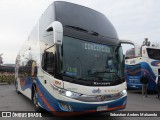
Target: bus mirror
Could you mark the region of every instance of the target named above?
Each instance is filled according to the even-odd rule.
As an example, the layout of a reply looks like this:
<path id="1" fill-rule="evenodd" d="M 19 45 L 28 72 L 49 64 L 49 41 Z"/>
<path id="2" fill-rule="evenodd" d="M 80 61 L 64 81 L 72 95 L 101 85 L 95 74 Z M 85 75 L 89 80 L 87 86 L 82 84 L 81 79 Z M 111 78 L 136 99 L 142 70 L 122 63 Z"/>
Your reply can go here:
<path id="1" fill-rule="evenodd" d="M 140 50 L 140 46 L 136 43 L 134 41 L 126 40 L 120 40 L 119 44 L 121 45 L 124 44 L 129 44 L 134 46 L 135 52 L 135 56 L 140 56 L 141 55 Z"/>
<path id="2" fill-rule="evenodd" d="M 53 38 L 54 44 L 57 44 L 62 45 L 63 37 L 63 28 L 62 24 L 58 21 L 56 21 L 52 22 L 47 28 L 46 31 L 48 32 L 53 31 Z"/>

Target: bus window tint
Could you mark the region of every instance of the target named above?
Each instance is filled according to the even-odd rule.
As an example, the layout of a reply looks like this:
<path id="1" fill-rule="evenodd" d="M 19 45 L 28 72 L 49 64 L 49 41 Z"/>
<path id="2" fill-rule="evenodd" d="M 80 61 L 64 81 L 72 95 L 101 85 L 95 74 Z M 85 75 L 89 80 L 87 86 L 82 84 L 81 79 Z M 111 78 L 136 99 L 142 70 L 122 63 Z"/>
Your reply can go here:
<path id="1" fill-rule="evenodd" d="M 157 49 L 147 48 L 148 57 L 151 59 L 160 60 L 160 49 Z"/>
<path id="2" fill-rule="evenodd" d="M 55 68 L 54 64 L 55 64 L 54 60 L 55 46 L 51 46 L 53 47 L 50 47 L 44 51 L 44 53 L 42 55 L 42 66 L 43 70 L 44 70 L 49 73 L 49 74 L 54 75 L 54 66 Z"/>

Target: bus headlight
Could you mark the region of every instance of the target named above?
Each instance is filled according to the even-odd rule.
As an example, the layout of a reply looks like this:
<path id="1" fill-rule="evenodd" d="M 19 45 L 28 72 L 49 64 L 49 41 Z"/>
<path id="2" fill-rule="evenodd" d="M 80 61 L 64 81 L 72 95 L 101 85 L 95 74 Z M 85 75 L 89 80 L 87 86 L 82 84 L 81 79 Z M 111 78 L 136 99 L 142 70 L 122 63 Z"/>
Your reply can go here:
<path id="1" fill-rule="evenodd" d="M 73 98 L 77 98 L 83 94 L 81 94 L 77 93 L 63 89 L 56 86 L 51 83 L 51 85 L 53 89 L 53 90 L 62 95 L 68 97 Z"/>
<path id="2" fill-rule="evenodd" d="M 66 91 L 66 96 L 71 97 L 72 96 L 72 92 L 70 91 Z"/>
<path id="3" fill-rule="evenodd" d="M 121 94 L 123 96 L 127 94 L 127 90 L 126 89 L 122 91 Z"/>

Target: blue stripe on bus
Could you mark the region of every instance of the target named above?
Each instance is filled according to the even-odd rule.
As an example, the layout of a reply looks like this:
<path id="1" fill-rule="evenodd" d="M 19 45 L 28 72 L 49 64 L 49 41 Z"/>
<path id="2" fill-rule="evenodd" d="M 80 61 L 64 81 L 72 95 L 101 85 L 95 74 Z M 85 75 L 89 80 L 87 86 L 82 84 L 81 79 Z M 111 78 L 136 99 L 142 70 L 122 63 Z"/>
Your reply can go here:
<path id="1" fill-rule="evenodd" d="M 141 66 L 141 70 L 136 72 L 134 75 L 134 77 L 135 75 L 138 81 L 137 82 L 136 80 L 131 82 L 130 83 L 129 78 L 132 77 L 127 74 L 126 74 L 127 84 L 127 88 L 130 89 L 139 89 L 139 91 L 142 87 L 140 83 L 141 72 L 142 74 L 142 72 L 146 72 L 146 74 L 149 80 L 148 89 L 149 90 L 156 90 L 156 86 L 155 81 L 156 77 L 148 63 L 142 62 L 138 64 L 142 65 Z M 132 67 L 129 65 L 125 65 L 126 67 L 126 71 L 127 73 L 127 66 L 128 66 Z M 133 67 L 134 71 L 136 71 L 135 67 Z M 139 85 L 136 84 L 138 84 L 139 82 Z"/>

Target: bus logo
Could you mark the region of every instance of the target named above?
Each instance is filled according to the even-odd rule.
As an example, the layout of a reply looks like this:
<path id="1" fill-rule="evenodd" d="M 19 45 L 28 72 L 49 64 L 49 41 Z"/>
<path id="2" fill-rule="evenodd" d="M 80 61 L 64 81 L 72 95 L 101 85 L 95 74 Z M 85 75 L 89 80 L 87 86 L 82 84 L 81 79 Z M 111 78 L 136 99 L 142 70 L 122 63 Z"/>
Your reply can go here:
<path id="1" fill-rule="evenodd" d="M 98 89 L 94 89 L 93 88 L 92 93 L 101 93 L 101 91 L 98 87 Z"/>

